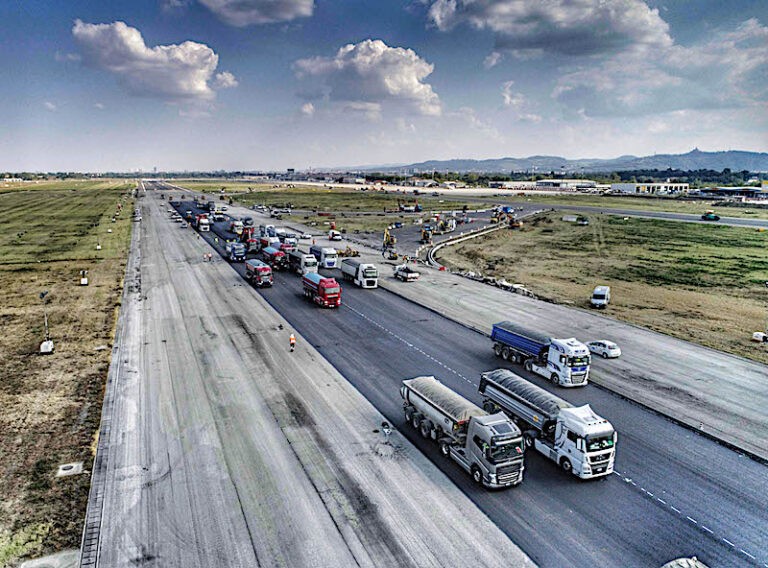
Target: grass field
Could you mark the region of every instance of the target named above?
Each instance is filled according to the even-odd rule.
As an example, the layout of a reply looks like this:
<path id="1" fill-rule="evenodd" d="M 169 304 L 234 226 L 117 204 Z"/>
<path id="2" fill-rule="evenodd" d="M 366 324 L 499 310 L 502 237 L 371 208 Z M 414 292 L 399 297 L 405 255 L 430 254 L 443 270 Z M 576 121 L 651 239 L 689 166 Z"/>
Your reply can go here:
<path id="1" fill-rule="evenodd" d="M 69 181 L 23 187 L 0 193 L 0 216 L 4 224 L 0 240 L 0 320 L 4 326 L 0 341 L 0 444 L 0 496 L 0 566 L 13 565 L 20 558 L 79 546 L 93 459 L 94 438 L 100 419 L 101 401 L 111 353 L 111 344 L 130 236 L 132 204 L 125 194 L 134 184 L 108 181 L 88 182 Z M 44 335 L 42 291 L 47 291 L 46 306 L 56 353 L 47 357 L 36 354 Z M 87 473 L 69 477 L 55 478 L 58 464 L 82 461 Z M 89 270 L 90 286 L 79 286 L 79 270 Z M 123 212 L 112 222 L 118 203 L 123 204 Z"/>
<path id="2" fill-rule="evenodd" d="M 596 284 L 611 285 L 612 299 L 606 315 L 718 349 L 768 363 L 768 349 L 750 341 L 752 332 L 764 329 L 768 315 L 768 292 L 764 284 L 768 279 L 768 232 L 714 225 L 687 224 L 654 220 L 632 219 L 626 221 L 614 216 L 590 216 L 590 226 L 581 226 L 561 221 L 561 215 L 552 213 L 541 216 L 527 225 L 523 231 L 504 231 L 441 250 L 438 256 L 443 263 L 455 269 L 476 271 L 525 285 L 539 296 L 557 302 L 588 308 L 591 291 Z"/>
<path id="3" fill-rule="evenodd" d="M 719 201 L 691 200 L 686 200 L 669 197 L 626 197 L 580 194 L 542 195 L 541 193 L 519 196 L 516 191 L 502 197 L 488 198 L 492 201 L 517 202 L 523 203 L 527 201 L 545 204 L 553 206 L 557 204 L 568 205 L 578 205 L 591 207 L 641 210 L 659 212 L 681 213 L 699 215 L 703 214 L 706 210 L 713 209 L 722 217 L 757 218 L 768 219 L 768 209 L 745 206 L 736 206 L 728 207 L 716 205 Z"/>

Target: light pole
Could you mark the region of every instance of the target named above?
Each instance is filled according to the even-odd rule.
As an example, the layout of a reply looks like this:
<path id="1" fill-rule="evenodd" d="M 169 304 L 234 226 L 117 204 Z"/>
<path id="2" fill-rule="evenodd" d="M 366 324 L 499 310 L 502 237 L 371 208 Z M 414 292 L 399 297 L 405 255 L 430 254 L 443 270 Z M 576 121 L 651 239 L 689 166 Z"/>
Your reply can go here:
<path id="1" fill-rule="evenodd" d="M 48 322 L 46 305 L 45 298 L 49 291 L 44 291 L 40 293 L 40 298 L 43 302 L 44 314 L 45 338 L 40 347 L 40 354 L 52 354 L 54 350 L 54 344 L 50 337 Z"/>

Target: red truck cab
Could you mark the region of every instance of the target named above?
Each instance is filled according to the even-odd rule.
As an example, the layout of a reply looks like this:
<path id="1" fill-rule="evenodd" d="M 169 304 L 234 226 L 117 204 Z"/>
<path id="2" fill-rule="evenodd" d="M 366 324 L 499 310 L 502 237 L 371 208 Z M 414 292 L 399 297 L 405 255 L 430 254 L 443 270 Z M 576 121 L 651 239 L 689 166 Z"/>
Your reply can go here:
<path id="1" fill-rule="evenodd" d="M 245 265 L 246 273 L 246 279 L 252 284 L 259 287 L 272 286 L 273 284 L 273 275 L 272 268 L 267 264 L 258 260 L 252 259 L 246 261 Z"/>
<path id="2" fill-rule="evenodd" d="M 317 304 L 324 307 L 337 307 L 341 305 L 341 288 L 337 281 L 333 278 L 324 277 L 317 273 L 306 273 L 302 278 L 303 292 L 305 297 Z"/>
<path id="3" fill-rule="evenodd" d="M 284 252 L 272 247 L 262 248 L 261 253 L 263 261 L 270 265 L 274 270 L 282 270 L 287 268 L 287 258 Z"/>

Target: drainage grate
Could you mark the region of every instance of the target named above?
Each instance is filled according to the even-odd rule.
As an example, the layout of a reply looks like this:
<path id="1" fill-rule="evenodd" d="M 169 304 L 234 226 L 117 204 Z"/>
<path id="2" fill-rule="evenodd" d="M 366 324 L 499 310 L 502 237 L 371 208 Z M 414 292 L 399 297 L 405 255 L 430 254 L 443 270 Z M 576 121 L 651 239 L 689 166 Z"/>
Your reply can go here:
<path id="1" fill-rule="evenodd" d="M 83 473 L 83 462 L 74 462 L 72 463 L 64 464 L 60 465 L 57 472 L 56 477 L 61 477 L 75 475 Z"/>

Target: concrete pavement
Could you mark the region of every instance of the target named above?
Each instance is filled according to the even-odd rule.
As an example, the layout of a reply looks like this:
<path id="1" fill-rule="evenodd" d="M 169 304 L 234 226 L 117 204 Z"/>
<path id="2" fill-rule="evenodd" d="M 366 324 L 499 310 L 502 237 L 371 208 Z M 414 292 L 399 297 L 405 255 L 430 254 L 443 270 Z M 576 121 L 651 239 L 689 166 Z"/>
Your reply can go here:
<path id="1" fill-rule="evenodd" d="M 376 566 L 533 565 L 530 561 L 453 483 L 397 432 L 388 445 L 377 431 L 384 419 L 348 382 L 299 336 L 296 353 L 288 353 L 289 325 L 224 262 L 203 263 L 203 253 L 211 249 L 192 232 L 167 219 L 166 204 L 145 196 L 142 207 L 140 279 L 133 280 L 123 307 L 123 335 L 115 360 L 120 370 L 112 384 L 114 401 L 110 439 L 98 448 L 104 460 L 103 479 L 94 479 L 94 486 L 102 486 L 103 507 L 97 534 L 98 565 L 121 566 L 152 563 L 164 566 Z"/>

